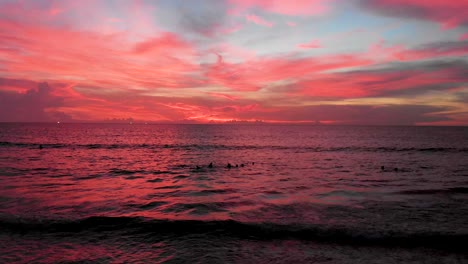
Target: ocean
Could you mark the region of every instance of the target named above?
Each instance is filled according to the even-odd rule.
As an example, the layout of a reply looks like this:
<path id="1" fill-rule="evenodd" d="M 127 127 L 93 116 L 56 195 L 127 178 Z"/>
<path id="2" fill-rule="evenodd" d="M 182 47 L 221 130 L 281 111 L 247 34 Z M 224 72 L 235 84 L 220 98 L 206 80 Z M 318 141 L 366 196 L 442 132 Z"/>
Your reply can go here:
<path id="1" fill-rule="evenodd" d="M 285 263 L 293 261 L 297 263 L 468 263 L 468 127 L 418 127 L 277 125 L 263 124 L 240 125 L 65 124 L 1 123 L 0 128 L 0 263 Z"/>

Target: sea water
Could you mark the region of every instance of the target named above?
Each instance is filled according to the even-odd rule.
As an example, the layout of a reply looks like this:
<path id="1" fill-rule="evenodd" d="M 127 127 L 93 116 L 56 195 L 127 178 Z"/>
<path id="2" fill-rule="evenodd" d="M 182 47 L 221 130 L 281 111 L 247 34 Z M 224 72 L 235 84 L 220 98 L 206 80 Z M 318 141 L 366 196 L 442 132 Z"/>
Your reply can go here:
<path id="1" fill-rule="evenodd" d="M 399 127 L 272 125 L 263 124 L 247 125 L 68 124 L 5 124 L 0 124 L 0 263 L 120 263 L 283 263 L 293 261 L 301 263 L 467 263 L 468 227 L 468 127 Z"/>

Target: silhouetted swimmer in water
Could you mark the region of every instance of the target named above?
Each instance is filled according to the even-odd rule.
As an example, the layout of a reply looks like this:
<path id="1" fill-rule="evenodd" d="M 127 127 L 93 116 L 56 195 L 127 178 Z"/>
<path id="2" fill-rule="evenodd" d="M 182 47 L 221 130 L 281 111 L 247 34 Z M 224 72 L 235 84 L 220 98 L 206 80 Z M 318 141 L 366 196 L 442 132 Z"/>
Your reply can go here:
<path id="1" fill-rule="evenodd" d="M 255 165 L 255 162 L 252 162 L 252 165 Z"/>
<path id="2" fill-rule="evenodd" d="M 43 146 L 41 145 L 39 145 L 39 149 L 43 149 Z"/>
<path id="3" fill-rule="evenodd" d="M 208 168 L 213 168 L 213 163 L 211 162 L 208 166 Z"/>
<path id="4" fill-rule="evenodd" d="M 398 170 L 398 168 L 394 168 L 394 171 L 397 172 Z"/>
<path id="5" fill-rule="evenodd" d="M 236 164 L 235 167 L 238 168 L 238 164 Z"/>
<path id="6" fill-rule="evenodd" d="M 244 164 L 241 164 L 241 167 L 244 167 Z"/>
<path id="7" fill-rule="evenodd" d="M 200 170 L 201 169 L 197 164 L 196 169 L 196 170 Z"/>
<path id="8" fill-rule="evenodd" d="M 381 171 L 384 171 L 385 169 L 385 167 L 383 166 L 381 166 Z"/>
<path id="9" fill-rule="evenodd" d="M 226 167 L 229 169 L 233 168 L 232 167 L 232 166 L 229 162 Z"/>

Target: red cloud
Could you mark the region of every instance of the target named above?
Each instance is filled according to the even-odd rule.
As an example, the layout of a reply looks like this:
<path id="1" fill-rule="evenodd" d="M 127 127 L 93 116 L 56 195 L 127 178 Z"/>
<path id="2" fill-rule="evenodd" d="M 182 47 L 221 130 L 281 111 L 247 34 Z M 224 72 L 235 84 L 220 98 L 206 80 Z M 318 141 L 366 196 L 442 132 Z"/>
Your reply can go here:
<path id="1" fill-rule="evenodd" d="M 17 120 L 30 120 L 37 116 L 37 121 L 51 120 L 51 113 L 65 112 L 75 119 L 87 120 L 94 119 L 103 119 L 113 116 L 119 118 L 126 117 L 145 118 L 154 120 L 184 117 L 177 113 L 169 111 L 165 115 L 163 110 L 156 109 L 152 112 L 141 108 L 139 104 L 143 101 L 149 101 L 148 105 L 154 104 L 154 98 L 142 99 L 141 93 L 160 88 L 175 88 L 199 86 L 205 82 L 201 78 L 194 76 L 200 69 L 198 64 L 191 60 L 196 55 L 192 44 L 173 33 L 167 33 L 135 43 L 132 36 L 125 32 L 109 35 L 94 32 L 73 30 L 66 27 L 44 25 L 40 23 L 32 24 L 7 20 L 0 20 L 0 73 L 10 78 L 65 83 L 69 84 L 49 91 L 50 95 L 64 99 L 61 104 L 50 105 L 43 109 L 39 109 L 37 114 L 30 117 L 20 116 L 20 108 L 9 104 L 4 106 L 0 116 L 7 115 L 8 111 L 18 112 Z M 9 81 L 7 85 L 0 85 L 0 92 L 10 94 L 14 92 L 25 92 L 33 88 L 23 83 Z M 29 97 L 13 96 L 14 101 L 19 105 Z M 125 97 L 125 101 L 118 100 Z"/>
<path id="2" fill-rule="evenodd" d="M 319 75 L 314 78 L 306 78 L 302 81 L 290 85 L 288 90 L 290 95 L 306 95 L 317 98 L 359 98 L 370 97 L 407 95 L 423 93 L 433 90 L 448 90 L 460 87 L 463 87 L 463 83 L 468 81 L 468 77 L 464 77 L 464 70 L 467 64 L 460 62 L 454 62 L 450 63 L 442 61 L 440 62 L 421 62 L 417 65 L 395 65 L 386 69 L 376 70 L 365 70 L 342 73 L 325 74 Z"/>
<path id="3" fill-rule="evenodd" d="M 349 122 L 362 121 L 372 115 L 373 107 L 348 107 L 356 113 L 362 113 L 362 119 L 356 120 L 346 114 L 341 114 L 324 106 L 313 108 L 298 108 L 284 105 L 304 105 L 317 98 L 324 100 L 386 96 L 400 96 L 430 89 L 446 92 L 466 86 L 466 64 L 460 64 L 458 68 L 449 65 L 454 58 L 444 58 L 437 67 L 433 65 L 424 65 L 417 69 L 410 66 L 424 59 L 464 56 L 468 54 L 467 41 L 433 43 L 411 49 L 401 46 L 385 47 L 383 42 L 373 45 L 369 51 L 353 54 L 326 55 L 307 57 L 301 52 L 279 56 L 257 56 L 254 52 L 226 43 L 215 43 L 199 39 L 193 42 L 173 32 L 157 33 L 147 18 L 135 24 L 147 27 L 149 34 L 136 33 L 132 30 L 121 31 L 111 30 L 112 34 L 108 34 L 99 27 L 87 31 L 85 27 L 73 25 L 71 18 L 58 21 L 53 19 L 75 12 L 64 5 L 36 10 L 19 1 L 11 9 L 0 8 L 0 75 L 9 77 L 0 81 L 1 120 L 25 120 L 50 121 L 57 117 L 91 120 L 111 118 L 133 118 L 143 120 L 197 120 L 262 119 L 282 121 L 327 120 Z M 237 2 L 243 9 L 254 8 L 273 13 L 302 15 L 320 13 L 315 7 L 323 5 L 328 1 L 296 1 L 299 8 L 290 2 L 277 0 L 263 1 L 246 0 Z M 435 110 L 431 108 L 420 112 L 410 120 L 431 122 L 435 120 L 422 116 Z M 315 48 L 320 46 L 319 40 L 303 44 L 301 48 Z M 214 51 L 220 54 L 217 62 L 210 64 L 207 59 Z M 250 21 L 268 26 L 270 23 L 252 15 Z M 375 70 L 390 65 L 397 65 L 391 70 Z M 227 92 L 217 92 L 211 88 L 222 85 L 221 91 L 232 90 Z M 36 87 L 44 80 L 49 81 L 49 86 Z M 322 117 L 309 113 L 324 110 Z M 404 112 L 395 115 L 395 120 L 406 116 Z M 386 1 L 394 4 L 403 5 L 403 1 Z M 98 17 L 107 23 L 110 16 Z M 379 115 L 374 115 L 373 123 L 379 121 Z M 260 91 L 259 93 L 241 93 L 241 91 Z M 379 65 L 374 70 L 362 69 Z M 407 107 L 401 109 L 410 111 L 414 108 Z M 448 121 L 443 117 L 435 121 Z M 354 72 L 349 72 L 351 67 L 356 67 Z M 423 2 L 417 2 L 428 8 Z"/>
<path id="4" fill-rule="evenodd" d="M 233 101 L 238 99 L 238 97 L 228 95 L 220 93 L 208 92 L 207 93 L 207 94 L 215 97 L 220 98 L 227 99 Z"/>
<path id="5" fill-rule="evenodd" d="M 0 21 L 0 26 L 5 33 L 0 36 L 0 47 L 8 51 L 2 52 L 5 68 L 9 73 L 11 77 L 41 79 L 52 79 L 58 76 L 67 76 L 68 79 L 95 86 L 102 86 L 102 80 L 106 81 L 108 86 L 131 87 L 142 85 L 153 87 L 185 87 L 189 83 L 193 83 L 197 80 L 187 76 L 198 70 L 198 66 L 189 61 L 188 57 L 193 56 L 193 49 L 189 43 L 172 33 L 166 33 L 159 37 L 146 40 L 136 44 L 128 43 L 126 34 L 106 35 L 88 32 L 75 31 L 64 28 L 51 28 L 39 25 L 35 26 L 5 21 Z"/>
<path id="6" fill-rule="evenodd" d="M 461 25 L 468 25 L 468 1 L 464 0 L 458 1 L 434 0 L 363 0 L 362 4 L 366 7 L 379 13 L 391 16 L 424 19 L 438 22 L 442 24 L 444 28 L 452 28 Z"/>
<path id="7" fill-rule="evenodd" d="M 453 87 L 457 87 L 459 80 L 451 78 L 451 73 L 442 70 L 434 72 L 414 71 L 409 71 L 381 73 L 375 73 L 369 72 L 346 74 L 337 74 L 326 76 L 321 76 L 316 79 L 308 80 L 294 84 L 299 88 L 299 93 L 313 97 L 328 98 L 360 98 L 374 96 L 379 96 L 390 91 L 406 90 L 415 88 L 435 86 L 439 85 L 443 86 L 452 83 Z"/>

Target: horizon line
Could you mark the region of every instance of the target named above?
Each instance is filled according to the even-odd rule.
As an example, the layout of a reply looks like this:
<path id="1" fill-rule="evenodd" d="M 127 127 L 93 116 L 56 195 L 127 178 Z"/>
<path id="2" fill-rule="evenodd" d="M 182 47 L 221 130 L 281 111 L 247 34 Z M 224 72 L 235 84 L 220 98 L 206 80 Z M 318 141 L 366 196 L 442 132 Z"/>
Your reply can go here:
<path id="1" fill-rule="evenodd" d="M 62 121 L 58 122 L 52 121 L 0 121 L 0 124 L 55 124 L 59 125 L 64 124 L 104 124 L 127 125 L 278 125 L 282 126 L 284 125 L 307 126 L 316 126 L 318 127 L 325 126 L 329 127 L 332 126 L 336 127 L 339 126 L 384 127 L 468 127 L 468 125 L 453 125 L 421 124 L 356 124 L 336 123 L 324 124 L 326 123 L 304 122 L 269 122 L 265 121 L 259 122 L 252 121 L 220 122 L 184 122 L 167 122 L 147 121 L 149 122 L 141 121 L 124 122 L 108 121 Z"/>

